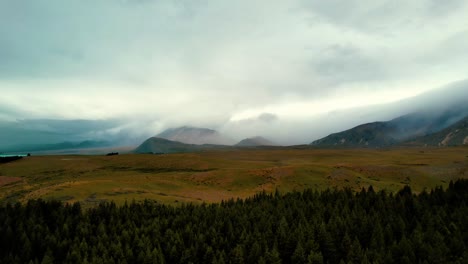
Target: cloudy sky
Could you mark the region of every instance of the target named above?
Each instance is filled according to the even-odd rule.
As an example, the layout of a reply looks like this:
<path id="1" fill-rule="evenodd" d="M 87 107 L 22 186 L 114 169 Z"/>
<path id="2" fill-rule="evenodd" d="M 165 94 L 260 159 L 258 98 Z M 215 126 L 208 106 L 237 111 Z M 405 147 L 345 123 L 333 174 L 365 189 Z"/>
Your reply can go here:
<path id="1" fill-rule="evenodd" d="M 182 125 L 202 126 L 217 129 L 237 137 L 265 134 L 285 143 L 297 143 L 302 140 L 311 141 L 340 127 L 335 124 L 313 124 L 309 120 L 322 120 L 331 113 L 400 101 L 468 78 L 468 0 L 393 0 L 389 1 L 373 0 L 290 0 L 286 1 L 258 0 L 240 1 L 144 0 L 0 0 L 0 120 L 7 122 L 23 122 L 27 120 L 89 120 L 105 123 L 87 132 L 93 134 L 118 133 L 155 134 L 165 128 Z M 371 118 L 392 118 L 386 112 Z M 369 120 L 350 120 L 342 126 Z"/>

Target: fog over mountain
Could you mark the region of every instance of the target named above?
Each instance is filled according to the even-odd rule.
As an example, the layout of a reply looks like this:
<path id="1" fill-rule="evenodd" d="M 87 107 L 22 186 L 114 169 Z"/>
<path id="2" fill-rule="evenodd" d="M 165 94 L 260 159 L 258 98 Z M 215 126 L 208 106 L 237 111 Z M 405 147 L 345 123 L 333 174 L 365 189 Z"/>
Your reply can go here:
<path id="1" fill-rule="evenodd" d="M 229 145 L 234 144 L 232 140 L 222 135 L 217 131 L 211 129 L 190 127 L 185 126 L 177 128 L 170 128 L 155 136 L 157 137 L 180 142 L 187 144 L 208 144 Z"/>
<path id="2" fill-rule="evenodd" d="M 416 138 L 408 142 L 404 142 L 408 145 L 425 146 L 451 146 L 468 145 L 468 116 L 463 119 L 448 127 L 436 133 Z"/>
<path id="3" fill-rule="evenodd" d="M 323 137 L 368 122 L 385 121 L 417 111 L 438 112 L 468 101 L 468 54 L 466 50 L 468 43 L 468 2 L 459 0 L 375 1 L 316 0 L 268 1 L 181 1 L 131 0 L 109 1 L 50 0 L 28 1 L 0 0 L 0 147 L 33 144 L 55 144 L 63 142 L 105 141 L 115 145 L 135 145 L 168 129 L 186 126 L 213 129 L 235 142 L 258 135 L 282 145 L 306 144 Z"/>
<path id="4" fill-rule="evenodd" d="M 276 144 L 267 139 L 260 136 L 255 136 L 257 137 L 247 138 L 242 140 L 235 144 L 235 146 L 242 147 L 247 147 L 266 146 L 275 146 Z"/>

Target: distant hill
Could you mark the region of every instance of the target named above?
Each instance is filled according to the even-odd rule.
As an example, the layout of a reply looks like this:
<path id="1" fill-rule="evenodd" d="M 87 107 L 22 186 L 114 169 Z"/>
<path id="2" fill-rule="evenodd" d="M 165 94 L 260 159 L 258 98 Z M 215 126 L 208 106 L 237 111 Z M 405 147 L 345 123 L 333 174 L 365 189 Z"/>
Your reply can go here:
<path id="1" fill-rule="evenodd" d="M 0 149 L 1 152 L 26 152 L 47 151 L 61 150 L 74 149 L 81 149 L 92 148 L 107 147 L 111 145 L 111 143 L 106 141 L 102 141 L 86 140 L 87 141 L 75 142 L 64 142 L 52 144 L 30 144 L 11 146 L 4 148 Z"/>
<path id="2" fill-rule="evenodd" d="M 402 116 L 386 122 L 376 122 L 364 124 L 342 132 L 335 133 L 311 143 L 311 145 L 325 147 L 383 147 L 398 144 L 416 138 L 429 135 L 440 131 L 452 125 L 461 119 L 467 114 L 466 107 L 461 108 L 456 108 L 440 113 L 415 113 Z"/>
<path id="3" fill-rule="evenodd" d="M 265 146 L 272 146 L 277 145 L 271 141 L 260 136 L 255 136 L 257 137 L 247 138 L 242 140 L 236 144 L 235 145 L 235 146 L 242 147 L 246 147 Z"/>
<path id="4" fill-rule="evenodd" d="M 167 139 L 172 141 L 176 141 L 187 144 L 210 144 L 229 145 L 233 143 L 230 139 L 220 134 L 218 131 L 210 129 L 184 126 L 177 128 L 170 128 L 159 134 L 155 137 L 160 138 Z"/>
<path id="5" fill-rule="evenodd" d="M 310 144 L 315 146 L 330 147 L 339 146 L 346 147 L 352 147 L 363 146 L 361 147 L 374 146 L 389 145 L 394 143 L 397 141 L 388 135 L 389 131 L 394 130 L 385 122 L 376 122 L 364 124 L 342 132 L 332 134 L 324 138 L 315 141 Z"/>
<path id="6" fill-rule="evenodd" d="M 209 144 L 198 145 L 194 144 L 186 144 L 181 142 L 168 140 L 163 138 L 151 137 L 143 142 L 143 143 L 134 150 L 134 152 L 139 153 L 177 153 L 194 152 L 211 149 L 219 149 L 229 147 L 229 146 Z"/>
<path id="7" fill-rule="evenodd" d="M 424 136 L 416 138 L 405 143 L 411 145 L 437 146 L 447 146 L 468 145 L 468 116 L 456 123 L 438 132 Z"/>

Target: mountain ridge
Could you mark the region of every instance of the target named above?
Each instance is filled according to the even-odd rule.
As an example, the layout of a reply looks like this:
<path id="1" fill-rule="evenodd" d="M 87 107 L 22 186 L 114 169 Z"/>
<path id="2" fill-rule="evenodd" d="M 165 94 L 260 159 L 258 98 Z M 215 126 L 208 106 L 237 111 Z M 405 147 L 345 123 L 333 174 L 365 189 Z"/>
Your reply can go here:
<path id="1" fill-rule="evenodd" d="M 373 122 L 362 124 L 346 130 L 337 133 L 333 133 L 323 138 L 313 141 L 310 145 L 322 147 L 385 147 L 395 145 L 421 137 L 436 133 L 460 121 L 464 116 L 468 115 L 467 107 L 462 107 L 460 112 L 458 108 L 447 110 L 440 113 L 417 112 L 401 116 L 388 121 Z"/>
<path id="2" fill-rule="evenodd" d="M 195 127 L 187 126 L 181 126 L 183 127 L 170 128 L 154 136 L 158 138 L 163 138 L 168 140 L 175 141 L 187 144 L 195 144 L 200 145 L 205 144 L 228 145 L 234 143 L 228 138 L 217 131 L 212 129 Z"/>
<path id="3" fill-rule="evenodd" d="M 404 143 L 404 145 L 432 146 L 449 146 L 468 145 L 468 115 L 466 117 L 452 125 L 438 132 L 427 135 L 413 139 Z"/>
<path id="4" fill-rule="evenodd" d="M 18 145 L 10 147 L 6 147 L 0 150 L 2 152 L 25 152 L 48 151 L 60 150 L 79 149 L 95 148 L 102 147 L 107 147 L 112 145 L 112 142 L 105 141 L 89 140 L 86 140 L 77 142 L 66 141 L 58 143 L 46 144 L 26 144 Z"/>
<path id="5" fill-rule="evenodd" d="M 259 136 L 255 136 L 255 137 L 246 138 L 240 141 L 233 146 L 240 147 L 246 147 L 265 146 L 276 146 L 277 144 L 263 137 Z"/>
<path id="6" fill-rule="evenodd" d="M 195 152 L 212 149 L 216 149 L 229 148 L 230 146 L 223 145 L 209 144 L 187 144 L 182 142 L 174 141 L 162 138 L 156 137 L 151 137 L 146 140 L 137 147 L 133 152 L 138 153 L 150 153 L 154 154 L 161 153 L 159 154 L 180 153 Z"/>

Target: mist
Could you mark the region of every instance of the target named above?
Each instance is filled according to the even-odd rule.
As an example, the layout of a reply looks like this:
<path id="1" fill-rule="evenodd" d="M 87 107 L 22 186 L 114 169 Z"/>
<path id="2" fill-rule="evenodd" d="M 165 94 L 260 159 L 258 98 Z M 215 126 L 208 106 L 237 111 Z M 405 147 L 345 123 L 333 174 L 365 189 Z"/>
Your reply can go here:
<path id="1" fill-rule="evenodd" d="M 0 122 L 0 143 L 3 147 L 16 145 L 61 143 L 62 142 L 78 142 L 87 140 L 106 141 L 115 146 L 136 146 L 149 137 L 153 136 L 169 128 L 184 126 L 204 127 L 216 130 L 236 142 L 248 137 L 263 136 L 281 145 L 289 145 L 308 144 L 313 141 L 333 133 L 348 129 L 361 124 L 376 121 L 387 121 L 411 113 L 422 113 L 428 116 L 437 117 L 450 110 L 460 114 L 454 115 L 452 120 L 446 120 L 449 125 L 468 115 L 468 81 L 461 81 L 435 89 L 417 96 L 385 104 L 377 104 L 369 106 L 335 110 L 318 114 L 305 115 L 301 118 L 290 118 L 270 113 L 262 113 L 254 117 L 232 121 L 232 117 L 226 115 L 224 120 L 187 120 L 174 118 L 174 120 L 144 118 L 137 116 L 128 119 L 88 120 L 55 120 L 35 119 Z"/>
<path id="2" fill-rule="evenodd" d="M 230 122 L 226 123 L 221 129 L 224 133 L 234 135 L 241 135 L 241 137 L 248 137 L 254 135 L 262 135 L 284 145 L 307 144 L 315 140 L 333 133 L 339 132 L 366 123 L 378 121 L 387 121 L 407 114 L 416 113 L 422 113 L 428 116 L 436 117 L 442 115 L 445 111 L 454 110 L 459 112 L 459 115 L 454 115 L 454 120 L 447 120 L 448 123 L 453 123 L 465 117 L 468 113 L 468 81 L 465 80 L 442 87 L 437 88 L 423 94 L 394 102 L 385 104 L 378 104 L 362 107 L 339 109 L 320 114 L 313 115 L 300 119 L 282 119 L 280 115 L 275 119 L 269 122 L 262 121 L 260 118 L 256 119 L 248 119 Z"/>
<path id="3" fill-rule="evenodd" d="M 347 1 L 213 1 L 184 1 L 128 0 L 116 1 L 42 0 L 29 3 L 11 0 L 0 1 L 0 122 L 1 145 L 88 140 L 104 140 L 123 145 L 133 145 L 168 128 L 183 126 L 205 127 L 217 130 L 235 140 L 259 135 L 283 145 L 308 143 L 323 136 L 367 122 L 391 119 L 419 109 L 444 108 L 461 99 L 465 100 L 468 59 L 466 51 L 468 26 L 465 22 L 468 15 L 468 3 L 464 1 L 378 1 L 362 1 L 358 4 Z"/>

